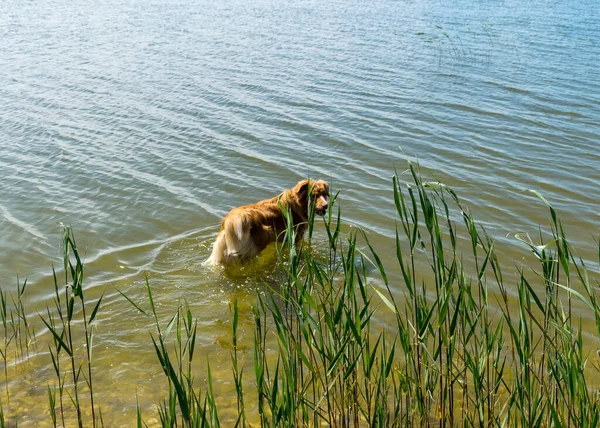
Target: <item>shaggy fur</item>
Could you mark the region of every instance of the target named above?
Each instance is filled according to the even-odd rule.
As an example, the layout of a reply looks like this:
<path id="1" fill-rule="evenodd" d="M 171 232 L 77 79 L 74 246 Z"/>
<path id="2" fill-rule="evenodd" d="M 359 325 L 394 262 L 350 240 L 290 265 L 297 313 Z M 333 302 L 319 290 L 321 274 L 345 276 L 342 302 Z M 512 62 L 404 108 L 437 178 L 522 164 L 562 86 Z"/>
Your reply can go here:
<path id="1" fill-rule="evenodd" d="M 319 215 L 324 215 L 328 207 L 329 185 L 323 180 L 314 181 L 302 180 L 293 188 L 285 191 L 278 196 L 252 204 L 232 209 L 222 220 L 221 228 L 213 247 L 212 255 L 206 262 L 211 264 L 240 262 L 256 255 L 266 248 L 268 244 L 282 238 L 286 228 L 285 219 L 280 207 L 291 210 L 293 224 L 296 230 L 296 244 L 300 241 L 307 227 L 310 199 L 314 205 L 315 213 Z M 309 199 L 309 192 L 313 195 Z"/>

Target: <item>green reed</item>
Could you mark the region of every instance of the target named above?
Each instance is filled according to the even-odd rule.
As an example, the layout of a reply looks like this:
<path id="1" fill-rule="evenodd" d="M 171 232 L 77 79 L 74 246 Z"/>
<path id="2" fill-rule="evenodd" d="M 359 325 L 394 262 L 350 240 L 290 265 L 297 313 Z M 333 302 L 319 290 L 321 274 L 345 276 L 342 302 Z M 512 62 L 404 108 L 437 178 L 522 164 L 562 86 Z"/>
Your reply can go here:
<path id="1" fill-rule="evenodd" d="M 0 350 L 0 356 L 2 357 L 4 368 L 4 375 L 6 386 L 5 390 L 7 398 L 9 399 L 8 381 L 8 366 L 10 357 L 8 353 L 11 343 L 15 344 L 13 351 L 15 361 L 28 358 L 29 356 L 29 349 L 34 345 L 35 332 L 33 327 L 27 316 L 24 304 L 23 299 L 27 285 L 27 279 L 21 284 L 17 277 L 17 294 L 16 301 L 13 295 L 0 289 L 0 319 L 2 323 L 2 329 L 4 334 L 2 346 Z"/>
<path id="2" fill-rule="evenodd" d="M 150 283 L 146 277 L 147 304 L 137 303 L 122 293 L 137 311 L 152 319 L 151 345 L 167 380 L 164 400 L 156 405 L 161 426 L 205 427 L 232 426 L 277 426 L 391 427 L 396 426 L 597 426 L 600 420 L 600 396 L 594 380 L 600 379 L 600 368 L 593 352 L 600 343 L 600 306 L 596 268 L 590 271 L 568 240 L 558 214 L 542 196 L 533 192 L 549 208 L 549 232 L 538 231 L 535 240 L 525 233 L 514 235 L 534 255 L 536 266 L 517 266 L 508 277 L 496 251 L 496 244 L 452 190 L 439 182 L 424 182 L 417 168 L 411 164 L 407 172 L 393 177 L 391 194 L 397 213 L 395 263 L 385 267 L 368 235 L 353 227 L 343 235 L 341 213 L 334 195 L 322 224 L 326 237 L 325 248 L 317 248 L 312 236 L 319 222 L 311 212 L 306 240 L 298 246 L 290 212 L 283 211 L 289 222 L 278 249 L 280 267 L 286 279 L 280 284 L 258 284 L 251 328 L 241 325 L 237 300 L 232 301 L 231 371 L 236 417 L 224 420 L 218 409 L 218 399 L 210 364 L 206 361 L 207 385 L 197 386 L 194 368 L 197 327 L 190 305 L 182 301 L 165 324 L 158 316 Z M 94 403 L 93 372 L 93 324 L 103 297 L 96 301 L 88 318 L 83 286 L 83 264 L 70 228 L 66 228 L 63 236 L 65 281 L 62 293 L 54 270 L 55 303 L 41 319 L 53 336 L 48 348 L 57 381 L 46 386 L 52 426 L 68 425 L 69 399 L 82 427 L 82 374 L 88 391 L 93 424 L 103 425 L 101 409 Z M 0 289 L 0 313 L 4 335 L 2 346 L 7 403 L 11 401 L 8 386 L 10 362 L 28 359 L 29 346 L 35 346 L 33 324 L 22 301 L 27 281 L 18 284 L 16 299 Z M 395 320 L 391 325 L 379 326 L 372 319 L 383 311 Z M 594 319 L 596 332 L 583 331 L 582 318 Z M 137 403 L 136 424 L 144 427 L 142 411 Z M 86 343 L 84 355 L 76 355 L 79 341 Z M 0 427 L 7 421 L 0 399 Z M 244 394 L 251 387 L 256 394 Z"/>
<path id="3" fill-rule="evenodd" d="M 35 332 L 34 327 L 27 316 L 24 300 L 24 295 L 28 284 L 26 279 L 22 284 L 17 277 L 16 300 L 12 293 L 5 291 L 0 288 L 0 319 L 2 324 L 3 338 L 0 348 L 0 355 L 3 361 L 4 391 L 7 403 L 10 403 L 9 374 L 8 368 L 10 364 L 25 361 L 29 356 L 30 348 L 35 346 Z M 4 420 L 4 413 L 2 410 L 0 419 Z M 2 401 L 0 397 L 0 405 Z"/>
<path id="4" fill-rule="evenodd" d="M 232 340 L 233 350 L 231 354 L 232 372 L 237 398 L 237 407 L 238 417 L 235 423 L 235 426 L 246 426 L 246 418 L 244 402 L 243 383 L 243 367 L 240 367 L 240 363 L 238 357 L 238 331 L 239 326 L 238 322 L 239 318 L 238 303 L 236 298 L 233 303 L 232 312 Z"/>
<path id="5" fill-rule="evenodd" d="M 74 336 L 78 333 L 83 333 L 85 344 L 85 365 L 87 369 L 87 376 L 83 374 L 89 393 L 90 405 L 92 417 L 92 426 L 95 427 L 97 422 L 94 398 L 92 361 L 93 339 L 93 331 L 91 327 L 100 307 L 103 296 L 99 298 L 92 310 L 91 315 L 87 317 L 83 286 L 84 274 L 84 266 L 75 242 L 75 239 L 70 227 L 63 226 L 63 260 L 65 276 L 64 297 L 64 307 L 61 299 L 57 277 L 53 267 L 53 275 L 55 292 L 54 305 L 54 311 L 47 307 L 47 319 L 40 315 L 41 319 L 53 337 L 53 343 L 48 347 L 57 381 L 61 420 L 63 426 L 65 426 L 65 410 L 64 395 L 67 374 L 71 376 L 73 394 L 68 392 L 69 397 L 76 411 L 78 427 L 84 427 L 80 399 L 80 378 L 84 369 L 83 364 L 76 361 L 77 348 L 74 344 Z M 56 385 L 52 389 L 48 386 L 48 397 L 51 416 L 54 426 L 57 426 L 56 415 Z M 75 321 L 77 297 L 80 305 L 80 323 Z M 62 351 L 66 354 L 68 368 L 61 364 L 62 358 Z M 73 331 L 77 325 L 83 325 L 83 332 Z"/>
<path id="6" fill-rule="evenodd" d="M 9 334 L 9 328 L 10 313 L 7 307 L 7 301 L 5 292 L 0 288 L 0 316 L 1 318 L 4 336 L 3 337 L 3 344 L 1 352 L 2 359 L 3 361 L 4 371 L 5 389 L 7 398 L 9 397 L 8 380 L 8 369 L 7 354 L 9 345 L 13 338 L 13 335 Z"/>
<path id="7" fill-rule="evenodd" d="M 304 247 L 294 247 L 294 230 L 289 226 L 282 246 L 287 250 L 286 270 L 287 282 L 264 296 L 259 294 L 255 309 L 254 372 L 259 394 L 258 409 L 262 426 L 289 426 L 326 424 L 334 426 L 467 425 L 592 425 L 598 421 L 598 395 L 585 378 L 598 369 L 589 367 L 580 321 L 573 319 L 573 297 L 585 303 L 600 326 L 598 302 L 583 260 L 577 258 L 568 242 L 556 212 L 550 206 L 552 239 L 545 244 L 541 235 L 539 245 L 526 241 L 540 263 L 540 270 L 532 272 L 533 280 L 520 269 L 514 300 L 509 294 L 492 238 L 476 222 L 452 190 L 440 183 L 423 182 L 416 168 L 410 166 L 411 183 L 404 188 L 398 176 L 394 177 L 394 199 L 399 219 L 396 241 L 396 255 L 402 281 L 391 285 L 382 262 L 364 233 L 360 233 L 367 253 L 357 245 L 357 232 L 350 232 L 344 241 L 338 237 L 340 221 L 333 222 L 333 210 L 324 221 L 329 243 L 328 255 L 322 256 Z M 370 322 L 374 312 L 388 308 L 396 316 L 396 331 L 374 331 Z M 379 289 L 367 274 L 365 259 L 378 269 L 385 289 Z M 271 333 L 279 348 L 273 357 L 267 354 L 266 345 Z M 422 273 L 422 266 L 429 266 L 429 273 Z M 269 333 L 272 322 L 275 332 Z"/>

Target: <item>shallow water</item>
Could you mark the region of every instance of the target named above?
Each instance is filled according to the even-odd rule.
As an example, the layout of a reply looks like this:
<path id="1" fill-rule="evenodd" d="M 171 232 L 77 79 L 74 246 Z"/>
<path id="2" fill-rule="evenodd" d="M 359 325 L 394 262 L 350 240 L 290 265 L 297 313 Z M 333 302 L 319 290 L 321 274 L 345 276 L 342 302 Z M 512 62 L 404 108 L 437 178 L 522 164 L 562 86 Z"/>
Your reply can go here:
<path id="1" fill-rule="evenodd" d="M 325 178 L 339 194 L 345 223 L 365 228 L 386 264 L 392 266 L 395 212 L 390 181 L 395 169 L 403 172 L 409 159 L 418 159 L 425 175 L 450 184 L 499 243 L 509 268 L 528 254 L 509 234 L 524 231 L 536 235 L 538 224 L 548 225 L 546 208 L 525 190 L 538 189 L 560 212 L 572 242 L 585 259 L 594 259 L 599 228 L 600 124 L 599 9 L 593 1 L 383 1 L 362 3 L 297 1 L 288 3 L 269 1 L 86 1 L 74 3 L 49 0 L 26 3 L 7 0 L 0 8 L 0 280 L 3 289 L 14 291 L 17 277 L 28 278 L 27 303 L 32 315 L 45 309 L 51 295 L 51 263 L 61 266 L 60 222 L 72 224 L 85 259 L 89 299 L 106 293 L 95 338 L 99 401 L 110 418 L 134 421 L 136 389 L 147 414 L 164 394 L 162 375 L 148 336 L 149 323 L 118 294 L 117 288 L 143 303 L 143 271 L 148 273 L 165 319 L 176 310 L 178 300 L 186 297 L 200 323 L 199 358 L 226 362 L 212 371 L 228 373 L 229 304 L 235 296 L 248 303 L 241 321 L 250 324 L 256 273 L 232 279 L 203 267 L 221 218 L 230 208 L 272 196 L 306 176 Z M 52 378 L 43 355 L 17 368 L 25 379 Z M 32 399 L 46 399 L 46 381 L 29 389 L 16 386 L 14 401 L 27 408 Z M 24 416 L 20 424 L 36 423 L 38 415 Z"/>

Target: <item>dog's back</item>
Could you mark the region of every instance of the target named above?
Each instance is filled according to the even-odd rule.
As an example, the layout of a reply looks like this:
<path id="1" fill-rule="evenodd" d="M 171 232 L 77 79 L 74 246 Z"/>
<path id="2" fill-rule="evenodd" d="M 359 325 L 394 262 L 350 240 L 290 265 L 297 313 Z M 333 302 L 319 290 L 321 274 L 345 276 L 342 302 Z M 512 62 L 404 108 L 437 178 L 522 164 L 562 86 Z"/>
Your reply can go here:
<path id="1" fill-rule="evenodd" d="M 286 228 L 285 219 L 281 209 L 289 209 L 292 215 L 292 219 L 296 232 L 297 241 L 301 239 L 306 228 L 309 193 L 309 187 L 315 189 L 313 199 L 316 208 L 323 212 L 327 207 L 327 198 L 329 194 L 329 188 L 326 182 L 322 181 L 312 182 L 308 180 L 302 180 L 294 187 L 271 199 L 264 200 L 254 204 L 232 209 L 222 220 L 221 228 L 207 263 L 212 264 L 239 262 L 254 256 L 266 248 L 269 243 L 274 242 L 281 237 Z"/>

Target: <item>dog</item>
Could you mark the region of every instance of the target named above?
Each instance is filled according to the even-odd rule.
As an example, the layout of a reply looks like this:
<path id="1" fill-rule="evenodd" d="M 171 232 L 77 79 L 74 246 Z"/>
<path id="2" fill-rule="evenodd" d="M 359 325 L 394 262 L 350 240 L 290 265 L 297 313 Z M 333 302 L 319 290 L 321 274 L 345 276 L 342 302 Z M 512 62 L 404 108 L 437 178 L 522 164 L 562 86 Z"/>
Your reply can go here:
<path id="1" fill-rule="evenodd" d="M 315 214 L 322 216 L 327 212 L 329 201 L 329 184 L 322 180 L 315 181 L 306 179 L 300 181 L 291 189 L 286 190 L 277 196 L 252 204 L 232 209 L 222 220 L 221 227 L 213 247 L 213 251 L 206 263 L 214 265 L 221 264 L 239 263 L 258 254 L 273 242 L 282 240 L 286 229 L 285 217 L 282 210 L 291 210 L 291 216 L 296 233 L 296 245 L 300 242 L 307 227 L 309 214 L 314 207 Z"/>

